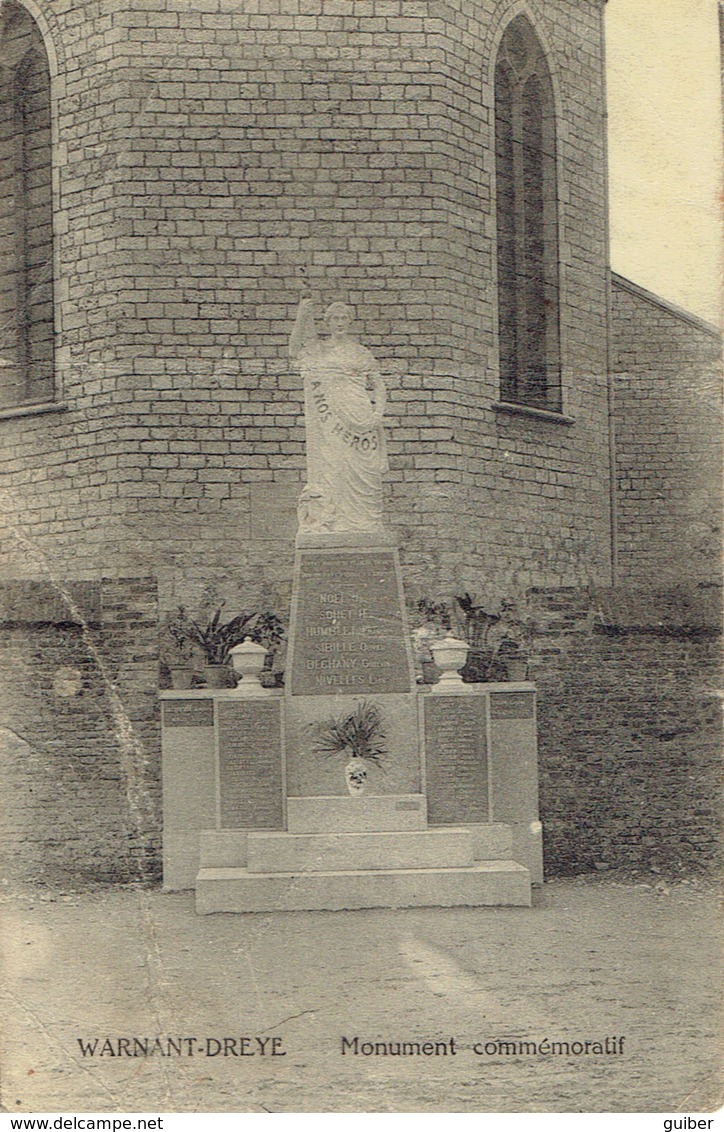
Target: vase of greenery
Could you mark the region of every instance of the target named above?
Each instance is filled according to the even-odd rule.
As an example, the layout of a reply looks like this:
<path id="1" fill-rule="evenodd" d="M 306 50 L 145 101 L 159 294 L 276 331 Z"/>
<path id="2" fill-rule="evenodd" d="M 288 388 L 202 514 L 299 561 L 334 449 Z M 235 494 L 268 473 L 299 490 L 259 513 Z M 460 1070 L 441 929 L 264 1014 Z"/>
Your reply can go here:
<path id="1" fill-rule="evenodd" d="M 369 700 L 359 700 L 352 712 L 327 719 L 316 724 L 314 751 L 327 757 L 347 759 L 344 770 L 347 788 L 350 795 L 358 796 L 364 793 L 367 785 L 368 768 L 373 766 L 382 769 L 385 758 L 388 752 L 384 724 L 379 708 Z"/>

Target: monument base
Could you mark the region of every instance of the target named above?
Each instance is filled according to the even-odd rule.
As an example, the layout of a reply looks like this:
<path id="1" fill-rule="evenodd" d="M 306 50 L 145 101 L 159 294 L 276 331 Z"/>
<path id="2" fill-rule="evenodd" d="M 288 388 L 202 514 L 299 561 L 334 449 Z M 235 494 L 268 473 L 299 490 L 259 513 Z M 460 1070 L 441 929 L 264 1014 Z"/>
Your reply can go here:
<path id="1" fill-rule="evenodd" d="M 531 906 L 531 877 L 528 869 L 511 858 L 512 834 L 508 825 L 489 823 L 485 826 L 367 833 L 271 833 L 257 832 L 226 834 L 222 843 L 214 830 L 201 834 L 201 866 L 196 881 L 196 908 L 199 913 L 328 910 L 392 907 L 504 905 Z M 344 803 L 345 799 L 324 799 L 329 802 Z"/>
<path id="2" fill-rule="evenodd" d="M 219 912 L 259 912 L 380 908 L 482 906 L 531 906 L 530 879 L 527 869 L 512 860 L 475 865 L 469 869 L 358 871 L 347 871 L 310 874 L 250 874 L 236 869 L 208 869 L 200 871 L 196 884 L 196 911 L 200 914 Z"/>
<path id="3" fill-rule="evenodd" d="M 353 548 L 367 550 L 370 546 L 398 548 L 398 539 L 394 532 L 380 528 L 373 531 L 347 532 L 299 532 L 296 537 L 295 543 L 296 549 Z"/>

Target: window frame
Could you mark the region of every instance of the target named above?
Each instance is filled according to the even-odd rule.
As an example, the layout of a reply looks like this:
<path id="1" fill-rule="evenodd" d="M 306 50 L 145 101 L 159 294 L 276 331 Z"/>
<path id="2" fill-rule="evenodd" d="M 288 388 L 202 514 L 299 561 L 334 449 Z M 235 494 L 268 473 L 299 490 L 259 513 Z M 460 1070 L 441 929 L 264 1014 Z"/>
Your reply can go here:
<path id="1" fill-rule="evenodd" d="M 4 387 L 0 410 L 0 420 L 63 408 L 57 379 L 59 326 L 57 222 L 58 204 L 57 133 L 57 61 L 42 14 L 23 0 L 9 0 L 0 29 L 0 41 L 8 47 L 4 88 L 10 132 L 8 146 L 13 203 L 23 201 L 22 217 L 14 218 L 9 273 L 15 294 L 6 311 L 12 346 L 0 344 L 0 378 L 4 369 L 14 371 L 14 376 Z M 35 85 L 39 72 L 42 85 L 42 130 L 47 131 L 46 154 L 42 163 L 31 168 L 33 144 L 27 144 L 37 126 L 27 126 L 28 117 L 39 110 L 31 110 L 31 102 L 39 96 Z M 36 176 L 41 168 L 44 197 L 38 205 L 36 185 L 31 194 L 28 177 Z M 33 244 L 33 225 L 40 207 L 40 227 L 48 227 L 46 236 Z M 46 315 L 33 319 L 33 302 L 48 306 Z M 12 38 L 20 26 L 20 33 L 13 57 Z M 36 299 L 38 288 L 48 288 L 45 298 Z M 23 49 L 21 40 L 27 28 L 29 44 Z M 42 259 L 33 258 L 39 246 L 43 250 Z"/>
<path id="2" fill-rule="evenodd" d="M 495 239 L 497 307 L 497 341 L 499 397 L 493 408 L 528 410 L 533 415 L 570 422 L 563 412 L 559 190 L 556 101 L 552 73 L 542 43 L 526 14 L 519 14 L 507 23 L 499 41 L 492 72 L 493 84 Z M 538 119 L 532 122 L 531 106 L 535 107 L 531 82 L 539 84 Z M 526 143 L 537 126 L 540 142 L 534 149 Z M 528 135 L 526 139 L 526 89 L 528 101 Z"/>

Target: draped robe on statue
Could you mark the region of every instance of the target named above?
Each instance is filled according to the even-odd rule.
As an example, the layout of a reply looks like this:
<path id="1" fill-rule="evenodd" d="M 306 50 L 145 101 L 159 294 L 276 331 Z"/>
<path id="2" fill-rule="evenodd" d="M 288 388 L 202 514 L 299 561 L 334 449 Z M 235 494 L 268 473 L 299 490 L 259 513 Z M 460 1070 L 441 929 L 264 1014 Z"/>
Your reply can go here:
<path id="1" fill-rule="evenodd" d="M 336 342 L 326 339 L 303 347 L 298 356 L 304 382 L 308 481 L 300 500 L 300 531 L 331 532 L 380 532 L 382 528 L 382 476 L 387 467 L 386 449 L 380 409 L 373 404 L 369 391 L 382 389 L 377 363 L 369 350 L 349 339 Z"/>

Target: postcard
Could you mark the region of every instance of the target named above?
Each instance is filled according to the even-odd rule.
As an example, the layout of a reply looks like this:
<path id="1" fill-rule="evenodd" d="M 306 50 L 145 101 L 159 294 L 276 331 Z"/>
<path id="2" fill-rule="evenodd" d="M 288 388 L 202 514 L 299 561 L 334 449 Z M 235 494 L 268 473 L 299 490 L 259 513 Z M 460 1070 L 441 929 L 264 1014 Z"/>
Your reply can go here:
<path id="1" fill-rule="evenodd" d="M 14 1128 L 45 1112 L 92 1122 L 93 1114 L 132 1114 L 124 1127 L 162 1129 L 164 1114 L 378 1113 L 664 1113 L 672 1130 L 711 1127 L 722 1094 L 717 863 L 720 848 L 721 586 L 720 85 L 715 2 L 523 0 L 1 0 L 0 9 L 0 424 L 3 457 L 0 604 L 3 979 L 2 1108 Z"/>

